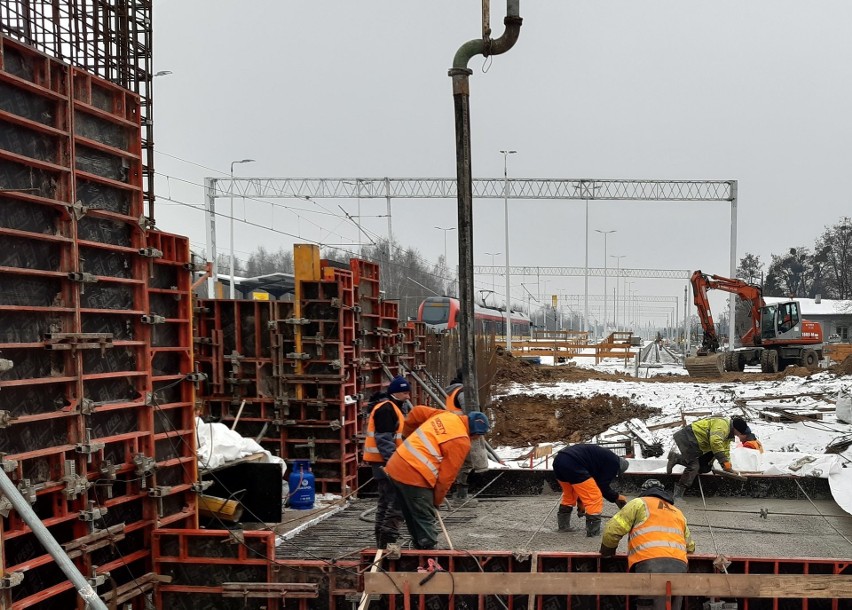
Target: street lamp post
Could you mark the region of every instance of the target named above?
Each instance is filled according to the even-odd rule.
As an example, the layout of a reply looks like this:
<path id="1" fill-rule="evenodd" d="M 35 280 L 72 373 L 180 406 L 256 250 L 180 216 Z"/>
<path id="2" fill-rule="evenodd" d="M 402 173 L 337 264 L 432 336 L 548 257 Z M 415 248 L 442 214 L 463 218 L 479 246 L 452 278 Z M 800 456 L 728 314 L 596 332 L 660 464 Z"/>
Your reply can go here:
<path id="1" fill-rule="evenodd" d="M 615 230 L 602 230 L 596 229 L 594 230 L 604 236 L 604 297 L 603 320 L 603 333 L 606 334 L 606 328 L 608 315 L 607 300 L 607 239 L 608 235 L 617 231 Z"/>
<path id="2" fill-rule="evenodd" d="M 447 259 L 447 232 L 452 231 L 457 229 L 455 227 L 445 228 L 438 226 L 433 227 L 444 232 L 444 264 L 448 266 Z"/>
<path id="3" fill-rule="evenodd" d="M 254 159 L 241 159 L 243 160 L 232 161 L 230 165 L 230 264 L 230 298 L 235 300 L 235 271 L 234 267 L 235 263 L 234 250 L 234 165 L 254 162 Z"/>
<path id="4" fill-rule="evenodd" d="M 617 331 L 619 327 L 618 322 L 618 312 L 617 308 L 618 300 L 618 287 L 620 275 L 620 260 L 627 255 L 609 255 L 617 260 L 617 275 L 615 284 L 614 307 L 614 326 Z"/>
<path id="5" fill-rule="evenodd" d="M 505 234 L 505 259 L 506 311 L 506 351 L 512 352 L 512 336 L 510 315 L 511 307 L 511 293 L 509 269 L 509 228 L 508 197 L 509 187 L 507 167 L 507 163 L 508 155 L 518 153 L 514 150 L 500 150 L 504 157 L 504 212 Z"/>
<path id="6" fill-rule="evenodd" d="M 483 253 L 492 257 L 492 294 L 496 294 L 495 291 L 496 282 L 495 281 L 495 273 L 494 269 L 495 265 L 495 257 L 502 254 L 502 252 L 494 253 L 488 252 Z"/>

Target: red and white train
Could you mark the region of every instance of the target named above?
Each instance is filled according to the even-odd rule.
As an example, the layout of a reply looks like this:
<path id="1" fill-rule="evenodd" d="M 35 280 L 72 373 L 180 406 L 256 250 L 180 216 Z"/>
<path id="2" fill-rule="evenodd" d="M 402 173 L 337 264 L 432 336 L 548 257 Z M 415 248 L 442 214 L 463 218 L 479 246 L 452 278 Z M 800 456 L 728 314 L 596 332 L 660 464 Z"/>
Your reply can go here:
<path id="1" fill-rule="evenodd" d="M 442 333 L 454 329 L 459 325 L 460 303 L 458 299 L 444 296 L 426 297 L 419 307 L 417 320 L 425 323 L 429 332 Z M 503 310 L 474 305 L 475 332 L 502 335 L 506 335 L 506 312 Z M 510 316 L 512 336 L 529 336 L 531 327 L 530 317 L 522 313 L 511 311 Z"/>

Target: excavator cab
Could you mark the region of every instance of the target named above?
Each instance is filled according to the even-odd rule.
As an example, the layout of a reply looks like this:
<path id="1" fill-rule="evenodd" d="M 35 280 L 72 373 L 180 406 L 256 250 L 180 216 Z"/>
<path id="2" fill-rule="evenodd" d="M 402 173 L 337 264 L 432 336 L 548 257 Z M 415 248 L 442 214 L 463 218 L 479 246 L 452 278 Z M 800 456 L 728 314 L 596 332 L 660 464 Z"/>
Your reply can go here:
<path id="1" fill-rule="evenodd" d="M 769 340 L 797 338 L 801 337 L 799 325 L 801 318 L 798 302 L 789 302 L 761 307 L 761 340 Z"/>

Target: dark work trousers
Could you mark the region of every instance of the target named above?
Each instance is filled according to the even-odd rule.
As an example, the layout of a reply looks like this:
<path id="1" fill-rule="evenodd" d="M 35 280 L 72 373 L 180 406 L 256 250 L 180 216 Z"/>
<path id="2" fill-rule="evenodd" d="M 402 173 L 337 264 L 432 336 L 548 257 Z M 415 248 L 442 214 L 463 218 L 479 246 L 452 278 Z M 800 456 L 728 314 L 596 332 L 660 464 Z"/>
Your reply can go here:
<path id="1" fill-rule="evenodd" d="M 393 543 L 397 541 L 403 521 L 403 515 L 401 510 L 399 497 L 396 488 L 383 471 L 380 466 L 372 465 L 373 476 L 377 483 L 378 491 L 378 499 L 375 517 L 375 532 L 377 545 L 384 549 L 388 543 Z"/>
<path id="2" fill-rule="evenodd" d="M 683 465 L 685 469 L 681 475 L 678 483 L 684 487 L 689 487 L 693 482 L 699 471 L 700 466 L 699 461 L 702 454 L 697 441 L 691 427 L 687 426 L 674 433 L 673 438 L 681 455 L 679 463 Z"/>
<path id="3" fill-rule="evenodd" d="M 434 500 L 433 489 L 411 486 L 391 480 L 399 493 L 400 505 L 407 527 L 412 538 L 412 542 L 415 548 L 425 550 L 434 549 L 437 545 L 437 526 L 436 509 L 433 504 Z"/>
<path id="4" fill-rule="evenodd" d="M 688 569 L 687 563 L 676 559 L 668 558 L 657 558 L 639 562 L 633 566 L 632 572 L 637 573 L 686 573 Z M 647 608 L 652 606 L 654 610 L 666 610 L 666 596 L 653 597 L 645 596 L 637 596 L 637 609 Z M 672 596 L 671 610 L 680 610 L 682 605 L 682 596 Z"/>

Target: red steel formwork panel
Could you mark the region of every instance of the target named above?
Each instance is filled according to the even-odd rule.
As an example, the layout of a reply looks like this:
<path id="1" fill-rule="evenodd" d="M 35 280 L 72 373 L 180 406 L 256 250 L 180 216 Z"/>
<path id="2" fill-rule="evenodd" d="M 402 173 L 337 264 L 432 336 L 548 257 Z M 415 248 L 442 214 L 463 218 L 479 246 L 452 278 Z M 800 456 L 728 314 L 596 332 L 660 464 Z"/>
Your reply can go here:
<path id="1" fill-rule="evenodd" d="M 246 531 L 159 529 L 153 535 L 153 560 L 156 574 L 170 578 L 170 583 L 158 585 L 156 593 L 156 607 L 164 609 L 223 610 L 233 609 L 266 610 L 277 610 L 284 607 L 285 594 L 268 585 L 275 582 L 274 560 L 268 559 L 274 555 L 275 534 L 269 531 Z M 227 583 L 240 583 L 241 587 L 232 587 Z"/>
<path id="2" fill-rule="evenodd" d="M 148 282 L 149 315 L 153 321 L 149 355 L 152 369 L 152 390 L 149 401 L 151 419 L 145 429 L 153 431 L 155 469 L 153 485 L 148 494 L 156 498 L 159 527 L 197 527 L 195 483 L 198 477 L 196 465 L 195 404 L 193 349 L 193 305 L 191 286 L 191 255 L 188 237 L 152 231 L 147 233 L 148 253 L 151 257 Z"/>
<path id="3" fill-rule="evenodd" d="M 114 586 L 135 582 L 150 569 L 150 533 L 158 518 L 158 502 L 148 494 L 157 483 L 143 457 L 154 459 L 156 446 L 150 402 L 153 393 L 150 346 L 152 338 L 148 281 L 153 269 L 143 215 L 139 99 L 125 90 L 36 52 L 5 37 L 0 37 L 0 243 L 0 356 L 15 365 L 0 375 L 0 445 L 5 468 L 59 542 L 67 547 L 83 573 L 111 571 Z M 26 572 L 23 582 L 7 594 L 15 607 L 74 608 L 75 591 L 17 514 L 11 510 L 2 527 L 3 569 Z"/>
<path id="4" fill-rule="evenodd" d="M 261 438 L 260 443 L 275 455 L 280 455 L 280 443 L 271 424 L 274 419 L 275 394 L 269 328 L 273 302 L 246 300 L 200 300 L 198 304 L 195 342 L 197 369 L 207 377 L 201 384 L 201 397 L 206 413 L 231 426 L 239 413 L 236 430 L 245 437 Z"/>

